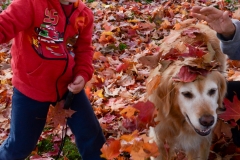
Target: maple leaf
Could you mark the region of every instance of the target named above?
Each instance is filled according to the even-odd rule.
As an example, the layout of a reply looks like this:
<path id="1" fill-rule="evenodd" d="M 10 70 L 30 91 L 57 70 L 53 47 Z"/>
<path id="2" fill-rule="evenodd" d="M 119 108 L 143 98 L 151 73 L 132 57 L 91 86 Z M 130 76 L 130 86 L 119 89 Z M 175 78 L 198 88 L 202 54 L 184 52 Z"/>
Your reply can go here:
<path id="1" fill-rule="evenodd" d="M 117 66 L 116 71 L 119 72 L 127 70 L 129 66 L 129 63 L 127 62 L 123 63 L 122 63 Z"/>
<path id="2" fill-rule="evenodd" d="M 228 64 L 230 68 L 239 68 L 240 66 L 240 61 L 238 60 L 228 60 Z"/>
<path id="3" fill-rule="evenodd" d="M 180 70 L 177 75 L 173 77 L 173 80 L 183 82 L 190 82 L 194 81 L 197 77 L 198 75 L 205 76 L 209 73 L 209 71 L 205 69 L 191 66 L 182 66 L 180 69 Z"/>
<path id="4" fill-rule="evenodd" d="M 136 130 L 131 134 L 127 135 L 123 135 L 119 138 L 121 139 L 127 141 L 125 142 L 130 142 L 131 141 L 137 137 L 139 133 L 138 130 Z"/>
<path id="5" fill-rule="evenodd" d="M 102 56 L 104 55 L 100 52 L 94 52 L 93 59 L 93 60 L 97 60 L 98 59 Z"/>
<path id="6" fill-rule="evenodd" d="M 141 160 L 145 160 L 147 158 L 152 157 L 150 156 L 157 157 L 159 155 L 158 146 L 154 143 L 144 142 L 141 138 L 140 140 L 136 139 L 133 142 L 132 146 L 131 144 L 131 150 L 130 154 L 132 158 L 132 159 Z"/>
<path id="7" fill-rule="evenodd" d="M 162 59 L 167 60 L 175 60 L 179 59 L 179 57 L 183 54 L 181 53 L 176 49 L 175 48 L 171 48 L 168 53 L 166 53 L 163 57 L 162 55 Z"/>
<path id="8" fill-rule="evenodd" d="M 226 111 L 218 115 L 220 119 L 221 118 L 225 120 L 225 121 L 233 119 L 236 121 L 240 118 L 240 102 L 237 96 L 235 95 L 233 98 L 233 102 L 232 102 L 226 98 L 224 100 L 224 104 L 226 108 Z"/>
<path id="9" fill-rule="evenodd" d="M 182 56 L 187 57 L 195 57 L 199 58 L 203 57 L 203 55 L 207 54 L 204 52 L 202 52 L 204 51 L 200 49 L 191 45 L 187 44 L 185 45 L 189 48 L 189 52 L 187 53 L 183 53 Z"/>
<path id="10" fill-rule="evenodd" d="M 208 41 L 207 46 L 209 53 L 208 53 L 204 55 L 203 56 L 204 61 L 205 63 L 209 63 L 213 60 L 215 53 L 215 52 L 211 44 L 210 44 Z"/>
<path id="11" fill-rule="evenodd" d="M 76 112 L 76 111 L 70 109 L 66 110 L 68 109 L 63 109 L 65 101 L 66 100 L 63 100 L 59 102 L 54 106 L 50 106 L 48 115 L 47 119 L 48 123 L 51 119 L 53 121 L 55 129 L 58 125 L 64 126 L 66 122 L 66 118 L 70 118 L 72 115 L 72 114 Z"/>
<path id="12" fill-rule="evenodd" d="M 151 95 L 153 91 L 157 88 L 160 83 L 161 79 L 161 76 L 159 75 L 157 75 L 151 79 L 148 83 L 147 86 L 148 86 L 147 89 L 147 94 L 150 95 Z"/>
<path id="13" fill-rule="evenodd" d="M 106 32 L 106 31 L 102 33 L 100 38 L 99 41 L 100 43 L 105 44 L 111 42 L 115 42 L 115 38 L 113 36 L 113 32 Z"/>
<path id="14" fill-rule="evenodd" d="M 213 131 L 213 141 L 216 141 L 221 139 L 223 135 L 228 138 L 231 138 L 232 136 L 231 130 L 232 126 L 223 120 L 222 119 L 218 119 L 215 127 Z"/>
<path id="15" fill-rule="evenodd" d="M 179 73 L 175 76 L 177 77 L 173 77 L 173 80 L 177 81 L 186 82 L 190 82 L 194 81 L 197 77 L 197 74 L 192 72 L 191 73 L 188 66 L 182 66 L 180 69 Z"/>
<path id="16" fill-rule="evenodd" d="M 144 102 L 140 101 L 133 106 L 135 108 L 139 110 L 139 113 L 137 117 L 138 125 L 139 128 L 145 128 L 147 127 L 156 125 L 155 121 L 154 123 L 154 118 L 156 115 L 156 110 L 154 104 L 148 100 L 149 101 Z"/>
<path id="17" fill-rule="evenodd" d="M 190 28 L 184 29 L 181 33 L 181 35 L 186 36 L 188 36 L 190 38 L 195 38 L 196 37 L 195 33 L 200 33 L 200 30 L 198 28 L 192 27 Z"/>
<path id="18" fill-rule="evenodd" d="M 180 37 L 180 32 L 173 32 L 175 33 L 171 36 L 166 36 L 168 37 L 164 38 L 164 42 L 170 44 L 174 42 L 175 40 L 176 42 L 176 39 Z"/>
<path id="19" fill-rule="evenodd" d="M 128 118 L 132 118 L 138 111 L 139 113 L 139 111 L 131 106 L 129 106 L 125 108 L 119 113 L 122 115 L 127 117 Z"/>
<path id="20" fill-rule="evenodd" d="M 106 158 L 108 160 L 113 160 L 113 159 L 118 157 L 120 153 L 121 143 L 120 145 L 120 140 L 110 139 L 108 139 L 106 143 L 105 143 L 101 149 L 102 154 L 101 156 L 102 158 Z"/>
<path id="21" fill-rule="evenodd" d="M 159 61 L 160 55 L 161 54 L 156 54 L 158 55 L 144 56 L 140 57 L 138 60 L 139 62 L 146 66 L 148 66 L 152 68 L 158 67 L 157 66 Z"/>

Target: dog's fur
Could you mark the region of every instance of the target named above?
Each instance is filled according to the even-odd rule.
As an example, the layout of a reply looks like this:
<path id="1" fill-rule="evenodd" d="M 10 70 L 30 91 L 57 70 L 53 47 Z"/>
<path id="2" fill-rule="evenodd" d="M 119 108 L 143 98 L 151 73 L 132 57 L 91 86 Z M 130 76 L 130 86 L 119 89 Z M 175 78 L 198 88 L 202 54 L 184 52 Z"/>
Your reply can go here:
<path id="1" fill-rule="evenodd" d="M 209 154 L 212 137 L 212 131 L 217 121 L 217 109 L 224 109 L 222 104 L 226 91 L 226 77 L 225 79 L 226 61 L 227 57 L 222 53 L 219 45 L 219 41 L 216 36 L 216 33 L 206 25 L 202 24 L 195 24 L 185 23 L 188 24 L 182 28 L 193 27 L 199 28 L 201 32 L 206 33 L 205 35 L 207 40 L 212 46 L 215 53 L 214 59 L 218 61 L 221 65 L 219 68 L 208 73 L 207 76 L 199 76 L 194 82 L 176 82 L 171 78 L 179 72 L 179 68 L 184 65 L 180 60 L 173 61 L 164 71 L 160 72 L 158 67 L 153 71 L 154 75 L 150 74 L 149 79 L 156 75 L 156 71 L 158 71 L 161 78 L 159 85 L 148 97 L 149 100 L 154 103 L 158 111 L 156 121 L 159 121 L 158 125 L 154 128 L 150 128 L 150 137 L 152 137 L 157 144 L 160 152 L 159 156 L 155 158 L 152 157 L 152 160 L 172 160 L 176 154 L 177 151 L 182 151 L 185 153 L 188 160 L 207 160 Z M 207 127 L 200 124 L 200 117 L 208 122 L 210 117 L 214 118 L 214 122 Z M 183 38 L 182 41 L 191 43 L 191 39 Z M 173 43 L 169 45 L 177 45 L 177 43 Z M 169 37 L 173 36 L 171 32 Z M 169 44 L 161 44 L 165 46 Z M 169 149 L 165 146 L 169 146 Z"/>

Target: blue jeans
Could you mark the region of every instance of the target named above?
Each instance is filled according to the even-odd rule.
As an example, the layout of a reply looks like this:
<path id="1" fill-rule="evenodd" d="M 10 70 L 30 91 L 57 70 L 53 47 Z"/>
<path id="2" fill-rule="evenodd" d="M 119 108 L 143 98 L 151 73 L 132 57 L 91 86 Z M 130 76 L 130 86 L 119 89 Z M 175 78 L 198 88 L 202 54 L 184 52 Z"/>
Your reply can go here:
<path id="1" fill-rule="evenodd" d="M 40 102 L 27 97 L 20 92 L 16 89 L 14 89 L 12 100 L 11 125 L 9 137 L 6 139 L 0 147 L 0 160 L 24 160 L 31 152 L 35 147 L 37 143 L 45 124 L 50 102 Z M 73 100 L 71 109 L 76 111 L 72 116 L 67 122 L 71 130 L 75 136 L 76 144 L 81 155 L 84 160 L 101 160 L 100 155 L 101 154 L 100 149 L 105 141 L 101 128 L 97 119 L 93 111 L 91 104 L 86 96 L 84 91 L 79 92 L 81 93 L 76 94 Z"/>

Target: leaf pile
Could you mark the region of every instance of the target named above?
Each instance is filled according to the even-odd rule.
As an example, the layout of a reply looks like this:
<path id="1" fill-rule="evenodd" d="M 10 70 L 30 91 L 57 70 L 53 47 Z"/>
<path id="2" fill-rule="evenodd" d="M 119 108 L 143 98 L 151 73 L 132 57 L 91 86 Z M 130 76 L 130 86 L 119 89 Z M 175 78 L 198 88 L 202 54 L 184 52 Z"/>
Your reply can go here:
<path id="1" fill-rule="evenodd" d="M 102 148 L 102 156 L 110 160 L 115 159 L 119 160 L 126 159 L 140 160 L 159 155 L 156 144 L 152 142 L 147 133 L 150 126 L 154 126 L 157 124 L 153 120 L 156 115 L 155 108 L 152 103 L 146 100 L 147 92 L 151 92 L 151 90 L 146 90 L 146 79 L 148 78 L 150 70 L 155 67 L 159 59 L 159 54 L 163 49 L 159 46 L 163 43 L 163 38 L 169 35 L 170 31 L 179 29 L 182 21 L 190 19 L 189 12 L 192 6 L 196 4 L 203 5 L 214 5 L 223 10 L 231 10 L 232 3 L 220 1 L 197 1 L 193 5 L 193 2 L 177 0 L 178 1 L 154 1 L 150 3 L 120 0 L 118 1 L 95 1 L 91 3 L 86 3 L 93 11 L 95 18 L 94 24 L 93 45 L 95 50 L 93 62 L 95 70 L 93 77 L 87 84 L 85 90 L 103 130 L 107 141 Z M 227 134 L 232 126 L 224 121 L 219 120 L 218 126 L 216 130 L 210 159 L 212 160 L 218 157 L 236 157 L 239 152 L 235 145 L 232 142 L 231 134 Z M 50 114 L 54 115 L 57 111 L 51 110 L 49 113 L 52 119 L 46 125 L 45 129 L 40 138 L 39 144 L 48 137 L 50 136 L 53 144 L 52 148 L 46 153 L 41 153 L 38 151 L 40 144 L 33 153 L 30 159 L 53 159 L 57 154 L 61 140 L 62 130 L 62 126 L 53 123 L 54 119 Z M 1 82 L 0 131 L 0 140 L 4 140 L 7 136 L 9 132 L 9 124 L 10 120 L 9 115 L 10 110 L 11 84 L 8 75 L 11 71 L 5 70 Z M 189 51 L 186 56 L 196 52 L 198 57 L 202 57 L 206 54 L 201 50 L 197 50 L 196 46 L 184 45 Z M 177 53 L 176 50 L 168 49 L 164 55 L 166 60 L 173 60 L 174 58 L 171 53 Z M 194 28 L 183 32 L 184 36 L 193 37 L 198 31 Z M 153 90 L 161 79 L 161 77 L 157 77 L 151 82 Z M 74 142 L 74 137 L 69 129 L 67 134 Z M 164 41 L 173 42 L 178 38 L 172 37 Z M 63 158 L 67 159 L 68 153 L 64 153 Z M 179 154 L 178 160 L 185 158 Z M 228 74 L 230 79 L 234 73 Z M 1 62 L 5 61 L 6 57 L 3 57 Z M 204 45 L 205 51 L 208 46 Z M 2 55 L 8 55 L 6 52 Z M 232 125 L 236 126 L 236 122 Z M 150 58 L 145 56 L 152 56 Z"/>

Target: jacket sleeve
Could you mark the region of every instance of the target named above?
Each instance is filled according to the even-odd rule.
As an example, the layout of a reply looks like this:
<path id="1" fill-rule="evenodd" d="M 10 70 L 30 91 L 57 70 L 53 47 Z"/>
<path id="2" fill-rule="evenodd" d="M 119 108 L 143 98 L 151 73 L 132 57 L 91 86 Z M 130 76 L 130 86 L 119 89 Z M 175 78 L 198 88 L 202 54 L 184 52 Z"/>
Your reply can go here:
<path id="1" fill-rule="evenodd" d="M 87 9 L 87 14 L 85 17 L 84 26 L 79 35 L 78 39 L 74 48 L 75 58 L 75 65 L 73 70 L 74 78 L 74 79 L 79 75 L 80 75 L 84 78 L 85 82 L 89 81 L 92 77 L 92 76 L 94 69 L 92 64 L 93 54 L 92 40 L 93 28 L 93 14 L 91 10 Z"/>
<path id="2" fill-rule="evenodd" d="M 33 0 L 13 0 L 11 4 L 7 7 L 7 9 L 3 11 L 0 15 L 0 43 L 3 43 L 8 41 L 15 37 L 18 33 L 19 32 L 24 30 L 31 26 L 33 18 L 34 13 L 33 10 L 33 6 L 32 4 Z"/>
<path id="3" fill-rule="evenodd" d="M 224 38 L 221 34 L 217 34 L 217 36 L 220 40 L 220 45 L 222 50 L 224 54 L 227 54 L 230 59 L 233 60 L 240 60 L 240 21 L 233 19 L 232 21 L 236 28 L 236 29 L 234 37 L 230 40 L 228 40 L 224 39 Z"/>

